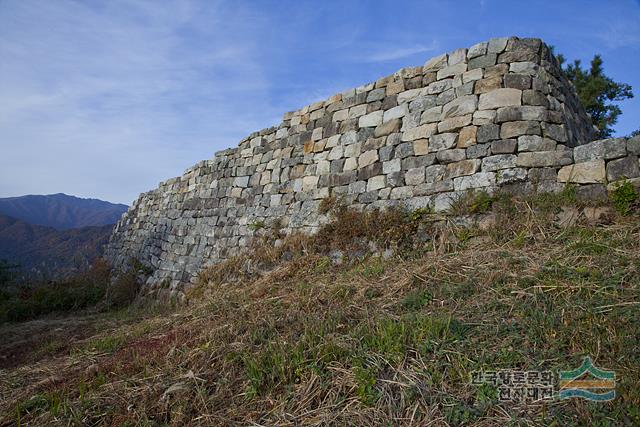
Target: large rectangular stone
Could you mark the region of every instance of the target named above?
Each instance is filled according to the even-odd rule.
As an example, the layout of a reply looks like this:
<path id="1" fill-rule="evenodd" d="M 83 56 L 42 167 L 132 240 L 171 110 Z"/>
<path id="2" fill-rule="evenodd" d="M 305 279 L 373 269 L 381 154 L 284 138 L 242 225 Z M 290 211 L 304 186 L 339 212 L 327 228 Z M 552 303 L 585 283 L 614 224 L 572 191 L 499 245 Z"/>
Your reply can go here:
<path id="1" fill-rule="evenodd" d="M 420 167 L 411 169 L 405 172 L 405 184 L 411 186 L 420 184 L 425 181 L 425 167 Z"/>
<path id="2" fill-rule="evenodd" d="M 458 130 L 462 128 L 471 124 L 472 118 L 472 114 L 467 115 L 448 118 L 438 123 L 437 128 L 440 133 L 453 131 Z"/>
<path id="3" fill-rule="evenodd" d="M 481 163 L 480 159 L 472 159 L 468 160 L 463 160 L 459 162 L 451 163 L 447 165 L 447 169 L 446 178 L 453 178 L 461 176 L 471 175 L 475 173 L 480 169 Z"/>
<path id="4" fill-rule="evenodd" d="M 373 127 L 377 126 L 381 124 L 383 120 L 383 111 L 376 111 L 360 117 L 358 123 L 359 127 Z"/>
<path id="5" fill-rule="evenodd" d="M 414 195 L 419 196 L 429 195 L 439 193 L 451 191 L 454 189 L 453 180 L 449 179 L 435 182 L 427 183 L 420 184 L 414 188 Z"/>
<path id="6" fill-rule="evenodd" d="M 522 152 L 527 151 L 552 151 L 556 149 L 556 142 L 552 140 L 547 138 L 543 138 L 537 135 L 523 135 L 518 138 L 518 151 Z"/>
<path id="7" fill-rule="evenodd" d="M 517 106 L 521 105 L 522 91 L 518 89 L 508 88 L 503 88 L 499 89 L 496 89 L 490 92 L 484 93 L 480 95 L 478 107 L 479 110 L 495 109 L 508 106 Z"/>
<path id="8" fill-rule="evenodd" d="M 451 117 L 457 116 L 461 116 L 474 113 L 477 107 L 477 95 L 468 95 L 456 98 L 452 101 L 448 103 L 443 106 L 442 115 L 441 119 L 445 119 Z"/>
<path id="9" fill-rule="evenodd" d="M 507 107 L 502 107 L 498 109 L 495 121 L 498 123 L 513 121 L 532 120 L 541 121 L 545 121 L 547 114 L 547 108 L 540 106 L 511 106 Z"/>
<path id="10" fill-rule="evenodd" d="M 445 78 L 461 74 L 467 71 L 467 64 L 463 62 L 448 66 L 442 69 L 437 72 L 437 80 L 445 79 Z"/>
<path id="11" fill-rule="evenodd" d="M 621 179 L 635 178 L 640 176 L 640 167 L 638 157 L 634 155 L 614 160 L 607 163 L 606 169 L 607 175 L 607 181 L 612 182 Z"/>
<path id="12" fill-rule="evenodd" d="M 558 172 L 557 180 L 560 182 L 577 183 L 581 184 L 598 183 L 605 183 L 605 164 L 604 160 L 595 160 L 593 161 L 578 163 L 562 167 Z"/>
<path id="13" fill-rule="evenodd" d="M 492 186 L 496 184 L 496 176 L 495 172 L 481 172 L 471 175 L 454 178 L 454 187 L 455 191 L 462 191 L 472 189 L 488 187 Z"/>
<path id="14" fill-rule="evenodd" d="M 513 122 L 506 122 L 501 125 L 501 130 L 500 135 L 501 139 L 507 139 L 517 137 L 523 135 L 540 135 L 541 131 L 539 122 L 535 121 L 515 121 Z"/>
<path id="15" fill-rule="evenodd" d="M 395 119 L 401 118 L 405 116 L 409 112 L 407 104 L 403 104 L 392 108 L 384 112 L 383 118 L 383 122 L 386 122 Z"/>
<path id="16" fill-rule="evenodd" d="M 442 150 L 437 152 L 436 157 L 441 164 L 445 164 L 460 161 L 466 158 L 466 150 L 458 148 L 454 148 L 456 149 Z"/>
<path id="17" fill-rule="evenodd" d="M 574 147 L 574 158 L 576 163 L 599 159 L 606 159 L 606 160 L 618 158 L 626 156 L 626 143 L 624 138 L 612 138 L 610 139 L 600 140 Z"/>
<path id="18" fill-rule="evenodd" d="M 519 153 L 517 157 L 516 165 L 522 167 L 547 167 L 568 165 L 572 163 L 571 151 L 539 151 L 537 152 L 527 152 Z"/>
<path id="19" fill-rule="evenodd" d="M 410 102 L 421 96 L 426 94 L 426 88 L 417 88 L 413 89 L 407 90 L 398 94 L 397 99 L 398 104 L 402 104 L 405 103 Z"/>
<path id="20" fill-rule="evenodd" d="M 434 135 L 430 138 L 429 151 L 436 152 L 442 150 L 453 148 L 456 144 L 456 142 L 458 135 L 457 133 L 444 133 L 440 134 Z"/>
<path id="21" fill-rule="evenodd" d="M 508 139 L 504 140 L 493 141 L 491 144 L 491 152 L 494 154 L 511 154 L 515 152 L 517 147 L 517 141 L 513 139 Z"/>
<path id="22" fill-rule="evenodd" d="M 510 154 L 501 154 L 482 158 L 482 171 L 497 171 L 495 170 L 514 168 L 516 165 L 516 155 Z"/>
<path id="23" fill-rule="evenodd" d="M 436 130 L 437 125 L 434 123 L 426 124 L 412 128 L 407 130 L 402 133 L 402 141 L 413 141 L 418 139 L 422 139 L 429 138 Z"/>
<path id="24" fill-rule="evenodd" d="M 386 121 L 376 127 L 374 133 L 374 137 L 379 137 L 386 136 L 392 133 L 399 131 L 402 123 L 400 119 L 391 119 L 393 120 Z"/>

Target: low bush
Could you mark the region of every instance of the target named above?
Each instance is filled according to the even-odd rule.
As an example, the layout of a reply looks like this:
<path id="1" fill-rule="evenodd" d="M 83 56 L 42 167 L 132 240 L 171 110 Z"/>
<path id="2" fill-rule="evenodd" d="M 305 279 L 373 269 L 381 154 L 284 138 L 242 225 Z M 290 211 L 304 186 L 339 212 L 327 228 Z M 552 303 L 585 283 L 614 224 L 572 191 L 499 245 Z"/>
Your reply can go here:
<path id="1" fill-rule="evenodd" d="M 101 260 L 97 260 L 89 270 L 67 279 L 59 282 L 36 282 L 16 284 L 6 287 L 0 291 L 0 322 L 15 322 L 28 320 L 52 313 L 66 313 L 81 310 L 98 305 L 106 300 L 106 307 L 121 307 L 130 303 L 137 296 L 138 288 L 135 273 L 124 273 L 110 286 L 111 274 L 108 264 Z"/>

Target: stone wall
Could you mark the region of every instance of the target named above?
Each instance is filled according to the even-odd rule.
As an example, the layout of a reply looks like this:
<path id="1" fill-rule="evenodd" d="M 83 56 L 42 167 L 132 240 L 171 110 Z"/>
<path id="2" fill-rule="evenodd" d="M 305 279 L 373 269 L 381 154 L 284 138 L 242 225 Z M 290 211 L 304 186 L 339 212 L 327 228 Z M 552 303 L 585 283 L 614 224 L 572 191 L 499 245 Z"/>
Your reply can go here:
<path id="1" fill-rule="evenodd" d="M 594 128 L 548 47 L 538 39 L 500 38 L 432 58 L 424 66 L 405 68 L 392 75 L 286 114 L 280 126 L 256 132 L 241 141 L 238 147 L 218 152 L 213 159 L 200 162 L 180 176 L 161 183 L 157 189 L 142 194 L 117 224 L 106 251 L 107 258 L 118 268 L 135 258 L 153 269 L 149 282 L 152 287 L 162 283 L 179 292 L 183 285 L 192 281 L 202 266 L 218 262 L 241 250 L 253 235 L 252 224 L 279 219 L 286 229 L 314 232 L 325 219 L 317 210 L 322 198 L 340 194 L 349 204 L 366 209 L 403 205 L 410 209 L 429 207 L 443 211 L 463 192 L 476 189 L 491 191 L 504 186 L 514 191 L 554 191 L 573 181 L 592 194 L 604 192 L 606 184 L 623 176 L 635 178 L 638 174 L 638 140 L 615 139 L 583 145 L 593 139 Z"/>

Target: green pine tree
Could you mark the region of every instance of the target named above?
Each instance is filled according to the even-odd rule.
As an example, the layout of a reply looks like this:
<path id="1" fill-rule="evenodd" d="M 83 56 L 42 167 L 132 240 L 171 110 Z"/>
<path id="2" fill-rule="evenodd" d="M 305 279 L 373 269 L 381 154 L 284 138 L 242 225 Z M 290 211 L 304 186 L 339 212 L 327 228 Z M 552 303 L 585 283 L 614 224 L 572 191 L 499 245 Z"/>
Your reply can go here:
<path id="1" fill-rule="evenodd" d="M 611 137 L 613 130 L 612 126 L 617 122 L 619 116 L 622 112 L 621 108 L 613 103 L 633 97 L 631 85 L 617 82 L 604 74 L 603 67 L 603 61 L 600 55 L 595 55 L 591 62 L 589 69 L 583 69 L 580 60 L 576 60 L 571 64 L 564 66 L 565 58 L 561 55 L 557 56 L 567 78 L 575 85 L 578 95 L 587 112 L 591 115 L 594 124 L 599 129 L 601 138 Z"/>

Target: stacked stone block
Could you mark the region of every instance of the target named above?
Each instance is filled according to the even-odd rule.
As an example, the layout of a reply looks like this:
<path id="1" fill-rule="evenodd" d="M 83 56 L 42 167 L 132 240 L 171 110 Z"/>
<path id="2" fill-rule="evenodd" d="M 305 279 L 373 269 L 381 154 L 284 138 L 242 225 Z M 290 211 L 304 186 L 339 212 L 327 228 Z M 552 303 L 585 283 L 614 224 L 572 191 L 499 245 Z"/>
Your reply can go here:
<path id="1" fill-rule="evenodd" d="M 630 179 L 637 169 L 637 142 L 593 142 L 596 154 L 580 145 L 593 140 L 594 130 L 570 83 L 565 79 L 548 47 L 538 39 L 499 38 L 432 58 L 423 66 L 406 68 L 381 79 L 285 114 L 281 125 L 254 133 L 240 142 L 237 148 L 227 149 L 185 171 L 184 175 L 161 183 L 157 189 L 141 195 L 117 225 L 107 248 L 107 257 L 119 268 L 133 257 L 154 269 L 150 284 L 169 283 L 173 290 L 192 281 L 203 265 L 217 263 L 240 251 L 253 236 L 254 225 L 279 220 L 287 231 L 313 232 L 327 219 L 317 212 L 323 198 L 337 195 L 356 208 L 369 209 L 403 205 L 409 209 L 431 207 L 437 211 L 445 210 L 461 193 L 472 190 L 494 191 L 501 187 L 523 192 L 534 188 L 553 192 L 568 182 L 601 186 L 624 175 Z"/>

